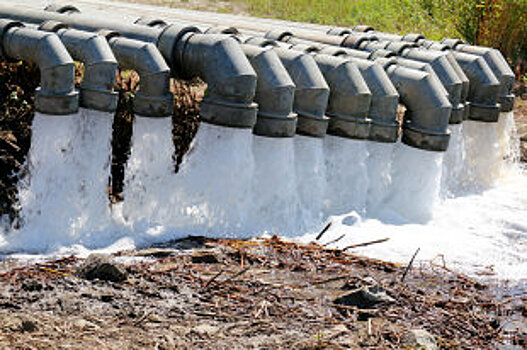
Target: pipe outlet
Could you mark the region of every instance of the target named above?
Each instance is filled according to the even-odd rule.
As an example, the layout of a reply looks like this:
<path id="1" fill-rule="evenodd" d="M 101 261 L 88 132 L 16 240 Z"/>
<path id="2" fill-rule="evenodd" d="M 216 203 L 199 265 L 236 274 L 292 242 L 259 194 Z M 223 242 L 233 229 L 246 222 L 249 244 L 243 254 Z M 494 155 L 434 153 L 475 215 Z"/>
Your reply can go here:
<path id="1" fill-rule="evenodd" d="M 330 94 L 326 114 L 330 117 L 328 129 L 328 134 L 355 139 L 368 139 L 370 132 L 370 120 L 368 116 L 371 100 L 371 93 L 359 70 L 355 64 L 348 60 L 336 57 L 325 55 L 315 55 L 315 60 L 330 88 Z"/>
<path id="2" fill-rule="evenodd" d="M 448 125 L 452 107 L 448 99 L 444 89 L 438 81 L 433 79 L 429 73 L 398 66 L 393 60 L 383 59 L 378 59 L 379 63 L 383 64 L 387 73 L 399 92 L 401 101 L 406 107 L 403 124 L 403 131 L 402 142 L 410 146 L 426 150 L 435 151 L 445 151 L 448 147 L 450 133 L 448 129 Z"/>
<path id="3" fill-rule="evenodd" d="M 35 92 L 35 107 L 37 111 L 45 114 L 62 115 L 74 113 L 78 110 L 79 102 L 78 92 L 74 89 L 74 62 L 56 34 L 25 28 L 21 23 L 10 20 L 0 19 L 0 57 L 7 59 L 22 59 L 36 64 L 40 68 L 41 85 Z"/>
<path id="4" fill-rule="evenodd" d="M 498 80 L 482 57 L 453 50 L 451 52 L 467 76 L 470 81 L 468 96 L 470 104 L 469 119 L 478 121 L 489 122 L 496 122 L 499 116 L 500 106 L 498 103 L 501 86 Z"/>
<path id="5" fill-rule="evenodd" d="M 253 129 L 253 133 L 260 136 L 279 137 L 293 137 L 296 131 L 297 117 L 292 111 L 294 100 L 295 85 L 276 53 L 270 48 L 263 48 L 247 44 L 243 44 L 242 49 L 258 76 L 256 88 L 255 100 L 259 106 L 256 123 Z"/>
<path id="6" fill-rule="evenodd" d="M 42 30 L 55 32 L 59 37 L 70 54 L 74 59 L 84 63 L 85 68 L 84 77 L 81 83 L 80 90 L 80 105 L 85 108 L 108 112 L 112 112 L 116 110 L 118 101 L 118 95 L 114 90 L 114 86 L 118 65 L 117 61 L 108 43 L 104 37 L 95 33 L 87 32 L 69 28 L 63 23 L 52 21 L 48 21 L 38 27 Z"/>
<path id="7" fill-rule="evenodd" d="M 140 78 L 140 88 L 134 99 L 134 104 L 133 108 L 135 113 L 147 117 L 163 117 L 171 115 L 173 110 L 173 97 L 169 90 L 170 70 L 160 53 L 154 44 L 126 38 L 122 37 L 115 33 L 108 33 L 106 37 L 115 56 L 121 68 L 136 70 Z"/>
<path id="8" fill-rule="evenodd" d="M 364 51 L 353 49 L 340 47 L 330 46 L 332 45 L 328 45 L 318 52 L 321 54 L 325 54 L 338 57 L 346 56 L 364 59 L 370 59 L 372 53 Z"/>
<path id="9" fill-rule="evenodd" d="M 462 101 L 462 96 L 463 84 L 455 70 L 450 63 L 445 53 L 414 48 L 407 48 L 402 51 L 399 56 L 421 62 L 428 63 L 433 70 L 448 93 L 449 99 L 452 106 L 452 113 L 450 117 L 450 124 L 456 124 L 463 122 L 465 111 L 465 107 Z"/>

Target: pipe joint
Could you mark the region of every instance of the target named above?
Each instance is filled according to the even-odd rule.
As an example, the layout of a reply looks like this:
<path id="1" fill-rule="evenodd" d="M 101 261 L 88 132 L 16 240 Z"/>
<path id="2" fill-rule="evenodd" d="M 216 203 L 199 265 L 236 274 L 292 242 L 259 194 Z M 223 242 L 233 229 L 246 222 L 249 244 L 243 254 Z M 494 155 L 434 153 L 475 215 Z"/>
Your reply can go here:
<path id="1" fill-rule="evenodd" d="M 35 107 L 37 111 L 46 114 L 62 115 L 74 113 L 78 110 L 79 102 L 78 92 L 74 89 L 74 62 L 56 34 L 26 28 L 18 22 L 0 19 L 0 53 L 3 57 L 13 59 L 21 59 L 34 63 L 39 67 L 41 75 L 41 85 L 35 92 Z"/>
<path id="2" fill-rule="evenodd" d="M 72 5 L 52 4 L 50 4 L 44 8 L 45 11 L 54 12 L 62 14 L 67 14 L 80 13 L 80 10 L 76 7 Z"/>

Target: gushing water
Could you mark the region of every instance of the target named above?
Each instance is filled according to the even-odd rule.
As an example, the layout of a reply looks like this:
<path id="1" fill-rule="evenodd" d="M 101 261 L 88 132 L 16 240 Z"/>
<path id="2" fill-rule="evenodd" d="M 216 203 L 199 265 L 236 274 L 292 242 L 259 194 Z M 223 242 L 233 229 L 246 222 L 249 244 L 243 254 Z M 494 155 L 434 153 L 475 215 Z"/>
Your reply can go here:
<path id="1" fill-rule="evenodd" d="M 188 153 L 174 178 L 173 187 L 159 189 L 167 194 L 174 193 L 174 202 L 171 206 L 166 224 L 185 234 L 203 234 L 226 235 L 240 237 L 247 233 L 245 226 L 252 201 L 251 193 L 253 177 L 255 170 L 253 151 L 253 135 L 250 129 L 229 128 L 202 123 Z"/>
<path id="2" fill-rule="evenodd" d="M 400 143 L 395 147 L 391 172 L 392 176 L 392 182 L 389 194 L 383 201 L 382 207 L 380 210 L 381 217 L 384 217 L 387 221 L 425 223 L 430 220 L 435 206 L 439 199 L 440 186 L 442 167 L 443 153 L 421 150 Z"/>
<path id="3" fill-rule="evenodd" d="M 463 190 L 463 185 L 467 159 L 464 133 L 462 124 L 450 125 L 451 135 L 448 148 L 444 155 L 441 183 L 441 192 L 443 198 L 452 197 Z"/>
<path id="4" fill-rule="evenodd" d="M 59 246 L 75 243 L 87 243 L 96 238 L 91 235 L 102 229 L 109 223 L 110 217 L 107 189 L 110 166 L 110 146 L 112 127 L 112 118 L 110 114 L 82 110 L 77 114 L 63 116 L 53 116 L 36 113 L 32 126 L 32 139 L 26 165 L 27 175 L 22 178 L 19 184 L 19 192 L 21 211 L 20 217 L 21 228 L 10 233 L 3 245 L 2 250 L 46 251 L 55 249 Z"/>
<path id="5" fill-rule="evenodd" d="M 253 188 L 253 203 L 249 223 L 249 228 L 255 232 L 261 232 L 265 231 L 288 235 L 297 234 L 296 225 L 297 211 L 299 207 L 299 201 L 295 171 L 295 151 L 293 138 L 275 138 L 254 136 L 253 150 L 255 165 Z"/>
<path id="6" fill-rule="evenodd" d="M 392 182 L 391 170 L 392 164 L 392 158 L 395 146 L 393 143 L 375 143 L 371 142 L 367 144 L 369 156 L 367 160 L 367 172 L 369 177 L 366 205 L 368 216 L 374 216 L 378 215 L 380 208 L 390 189 Z"/>
<path id="7" fill-rule="evenodd" d="M 367 141 L 355 140 L 339 137 L 327 135 L 324 139 L 324 150 L 326 162 L 326 175 L 328 183 L 325 202 L 326 206 L 326 215 L 337 215 L 353 211 L 363 214 L 366 208 L 366 198 L 369 184 L 366 162 L 369 153 L 367 147 Z"/>
<path id="8" fill-rule="evenodd" d="M 294 146 L 295 170 L 297 186 L 297 190 L 299 198 L 298 218 L 299 230 L 307 232 L 318 229 L 324 220 L 323 207 L 327 184 L 324 152 L 323 143 L 323 139 L 298 135 L 294 139 Z"/>

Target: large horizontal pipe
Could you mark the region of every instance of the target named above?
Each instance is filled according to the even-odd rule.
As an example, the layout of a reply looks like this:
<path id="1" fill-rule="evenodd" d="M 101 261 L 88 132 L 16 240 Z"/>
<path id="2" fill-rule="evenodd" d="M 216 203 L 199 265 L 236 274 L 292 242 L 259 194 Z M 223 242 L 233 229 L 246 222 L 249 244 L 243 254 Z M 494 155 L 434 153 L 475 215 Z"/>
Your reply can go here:
<path id="1" fill-rule="evenodd" d="M 35 107 L 37 111 L 46 114 L 61 115 L 74 113 L 78 110 L 79 104 L 78 93 L 75 89 L 74 80 L 74 62 L 56 34 L 27 28 L 18 22 L 0 18 L 0 57 L 4 59 L 22 59 L 36 64 L 40 68 L 41 85 L 35 92 Z"/>
<path id="2" fill-rule="evenodd" d="M 102 35 L 70 28 L 66 25 L 59 22 L 52 21 L 48 21 L 39 26 L 39 29 L 56 33 L 74 60 L 84 63 L 84 76 L 80 86 L 80 106 L 90 109 L 111 112 L 116 111 L 118 100 L 118 94 L 114 91 L 114 87 L 118 64 L 116 59 L 107 41 Z"/>
<path id="3" fill-rule="evenodd" d="M 202 102 L 201 111 L 202 120 L 215 124 L 236 127 L 252 128 L 256 121 L 257 105 L 252 102 L 256 87 L 256 74 L 238 44 L 234 39 L 225 36 L 205 35 L 200 34 L 197 28 L 186 26 L 168 26 L 163 29 L 130 24 L 124 24 L 117 21 L 96 18 L 77 13 L 61 14 L 48 11 L 39 11 L 0 4 L 0 16 L 38 24 L 46 20 L 54 20 L 66 23 L 74 28 L 91 31 L 98 31 L 104 29 L 115 31 L 127 38 L 151 42 L 156 44 L 163 56 L 167 61 L 172 69 L 172 73 L 185 78 L 200 76 L 208 85 L 207 94 Z"/>

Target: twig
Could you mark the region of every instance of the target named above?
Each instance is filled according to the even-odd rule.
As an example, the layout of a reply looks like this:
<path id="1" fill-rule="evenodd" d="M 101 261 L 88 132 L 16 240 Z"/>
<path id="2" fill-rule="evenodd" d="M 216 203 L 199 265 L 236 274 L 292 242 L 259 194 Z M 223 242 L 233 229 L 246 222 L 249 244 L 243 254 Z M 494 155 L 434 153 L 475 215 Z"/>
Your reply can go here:
<path id="1" fill-rule="evenodd" d="M 249 267 L 246 268 L 242 270 L 230 277 L 218 283 L 218 286 L 229 282 L 240 276 L 246 272 L 251 268 Z"/>
<path id="2" fill-rule="evenodd" d="M 316 239 L 317 241 L 321 239 L 321 238 L 328 230 L 332 225 L 332 221 L 329 221 L 325 226 L 320 232 L 317 236 Z"/>
<path id="3" fill-rule="evenodd" d="M 327 246 L 337 242 L 341 240 L 341 239 L 345 237 L 345 234 L 343 234 L 337 238 L 322 245 L 323 247 L 327 247 Z"/>
<path id="4" fill-rule="evenodd" d="M 345 251 L 349 249 L 360 247 L 367 246 L 374 244 L 381 243 L 385 242 L 389 240 L 389 238 L 384 238 L 382 239 L 376 240 L 362 243 L 351 245 L 344 248 L 341 250 Z"/>
<path id="5" fill-rule="evenodd" d="M 416 256 L 420 250 L 420 246 L 415 252 L 412 257 L 405 270 L 401 279 L 401 282 L 404 282 L 405 277 L 406 279 L 407 274 L 409 271 L 413 263 Z"/>
<path id="6" fill-rule="evenodd" d="M 347 275 L 339 276 L 334 277 L 322 280 L 323 281 L 317 281 L 310 284 L 315 285 L 325 284 L 331 282 L 338 281 L 344 279 L 352 277 L 348 274 Z"/>
<path id="7" fill-rule="evenodd" d="M 220 275 L 222 275 L 225 270 L 221 269 L 223 270 L 221 270 L 214 276 L 209 280 L 207 282 L 204 287 L 204 289 L 207 289 L 211 283 L 215 281 Z"/>

